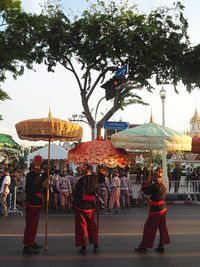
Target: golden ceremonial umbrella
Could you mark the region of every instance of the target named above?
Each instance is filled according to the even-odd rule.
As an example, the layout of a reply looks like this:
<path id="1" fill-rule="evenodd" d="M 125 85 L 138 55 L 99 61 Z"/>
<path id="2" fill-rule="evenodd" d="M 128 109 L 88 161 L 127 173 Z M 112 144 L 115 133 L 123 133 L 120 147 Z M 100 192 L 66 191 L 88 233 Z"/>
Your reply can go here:
<path id="1" fill-rule="evenodd" d="M 50 169 L 50 143 L 57 140 L 60 141 L 80 141 L 82 138 L 83 130 L 81 126 L 75 123 L 55 118 L 52 117 L 51 112 L 49 112 L 49 116 L 47 118 L 31 119 L 19 122 L 15 125 L 17 133 L 20 139 L 24 140 L 37 141 L 48 141 L 48 174 L 46 204 L 46 214 L 45 237 L 45 249 L 47 249 L 47 242 L 48 222 L 48 218 L 49 196 L 49 191 Z"/>

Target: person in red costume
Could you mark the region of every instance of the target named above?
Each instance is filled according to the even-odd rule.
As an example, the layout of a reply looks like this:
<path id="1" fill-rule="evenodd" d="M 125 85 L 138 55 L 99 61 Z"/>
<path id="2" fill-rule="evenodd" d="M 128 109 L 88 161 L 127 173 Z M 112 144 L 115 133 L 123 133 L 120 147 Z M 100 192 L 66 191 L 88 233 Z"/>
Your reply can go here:
<path id="1" fill-rule="evenodd" d="M 139 246 L 134 249 L 138 252 L 146 252 L 148 248 L 152 248 L 153 246 L 157 230 L 159 229 L 160 236 L 159 243 L 156 249 L 155 250 L 160 253 L 164 253 L 165 249 L 164 250 L 164 245 L 170 243 L 169 235 L 168 232 L 166 224 L 166 211 L 165 200 L 166 188 L 163 183 L 162 175 L 162 171 L 161 169 L 157 169 L 155 173 L 155 182 L 152 184 L 144 183 L 142 186 L 142 191 L 147 195 L 149 195 L 150 199 L 149 215 L 144 225 L 143 233 L 143 237 L 141 242 Z"/>
<path id="2" fill-rule="evenodd" d="M 82 170 L 83 174 L 76 184 L 73 196 L 73 204 L 75 212 L 75 243 L 76 247 L 81 247 L 78 252 L 81 254 L 87 254 L 87 239 L 89 239 L 89 243 L 94 245 L 93 253 L 99 253 L 98 238 L 98 231 L 97 226 L 95 220 L 96 196 L 98 188 L 98 182 L 97 175 L 93 174 L 89 166 L 85 165 Z"/>
<path id="3" fill-rule="evenodd" d="M 42 247 L 42 246 L 37 244 L 35 239 L 36 239 L 37 230 L 39 222 L 39 216 L 40 210 L 42 206 L 42 194 L 41 192 L 42 182 L 47 178 L 46 173 L 42 174 L 41 173 L 42 170 L 41 167 L 43 160 L 41 156 L 37 155 L 33 160 L 32 165 L 29 172 L 26 177 L 26 186 L 25 190 L 26 194 L 25 208 L 26 216 L 26 224 L 24 232 L 24 237 L 23 242 L 24 246 L 23 250 L 23 254 L 37 254 Z"/>

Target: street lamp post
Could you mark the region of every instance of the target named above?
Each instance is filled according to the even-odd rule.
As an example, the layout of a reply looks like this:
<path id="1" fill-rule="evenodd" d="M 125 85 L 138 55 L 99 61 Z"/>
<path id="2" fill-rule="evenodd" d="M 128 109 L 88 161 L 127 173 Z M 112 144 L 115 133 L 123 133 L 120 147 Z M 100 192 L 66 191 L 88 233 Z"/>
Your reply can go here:
<path id="1" fill-rule="evenodd" d="M 166 155 L 167 154 L 166 151 L 165 147 L 162 151 L 162 162 L 163 176 L 163 180 L 167 190 L 168 193 L 169 190 L 169 182 L 167 172 Z M 163 86 L 162 87 L 160 91 L 160 97 L 162 101 L 162 126 L 165 126 L 165 101 L 167 93 Z"/>
<path id="2" fill-rule="evenodd" d="M 162 85 L 162 89 L 160 91 L 160 95 L 162 102 L 162 126 L 165 126 L 165 99 L 167 94 L 166 91 Z"/>
<path id="3" fill-rule="evenodd" d="M 105 96 L 103 97 L 98 101 L 95 112 L 94 121 L 95 119 L 94 130 L 94 139 L 98 138 L 97 137 L 97 114 L 99 106 L 102 100 L 105 99 Z"/>
<path id="4" fill-rule="evenodd" d="M 98 102 L 95 110 L 94 121 L 94 127 L 91 126 L 85 118 L 85 115 L 82 115 L 74 114 L 71 116 L 73 117 L 68 120 L 78 122 L 83 122 L 87 124 L 88 124 L 89 128 L 90 126 L 91 132 L 91 140 L 93 140 L 97 138 L 97 114 L 99 106 L 102 100 L 105 99 L 105 96 L 101 98 Z"/>

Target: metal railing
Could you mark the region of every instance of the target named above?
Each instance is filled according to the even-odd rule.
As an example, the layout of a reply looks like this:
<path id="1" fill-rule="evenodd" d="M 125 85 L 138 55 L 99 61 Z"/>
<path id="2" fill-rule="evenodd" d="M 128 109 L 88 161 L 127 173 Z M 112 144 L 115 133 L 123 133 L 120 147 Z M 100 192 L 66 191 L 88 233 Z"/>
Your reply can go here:
<path id="1" fill-rule="evenodd" d="M 169 193 L 173 193 L 176 194 L 180 193 L 191 194 L 199 194 L 200 192 L 200 181 L 198 180 L 182 181 L 183 180 L 179 181 L 169 181 Z"/>

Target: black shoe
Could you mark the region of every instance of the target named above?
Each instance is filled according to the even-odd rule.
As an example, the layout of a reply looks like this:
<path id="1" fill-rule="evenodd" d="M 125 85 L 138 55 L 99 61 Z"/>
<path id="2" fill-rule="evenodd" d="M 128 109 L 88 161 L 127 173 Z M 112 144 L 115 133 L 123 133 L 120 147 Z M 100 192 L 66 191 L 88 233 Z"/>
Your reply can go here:
<path id="1" fill-rule="evenodd" d="M 39 252 L 39 251 L 30 246 L 25 246 L 22 252 L 24 254 L 28 254 L 26 255 L 30 254 L 28 255 L 33 254 L 38 254 Z"/>
<path id="2" fill-rule="evenodd" d="M 86 247 L 81 247 L 78 252 L 83 255 L 84 255 L 88 252 L 87 251 Z"/>
<path id="3" fill-rule="evenodd" d="M 111 212 L 112 211 L 108 210 L 104 213 L 109 214 L 111 214 Z"/>
<path id="4" fill-rule="evenodd" d="M 33 244 L 32 248 L 37 250 L 38 249 L 42 249 L 44 247 L 41 245 L 36 244 L 38 243 L 34 243 L 34 246 Z"/>
<path id="5" fill-rule="evenodd" d="M 115 214 L 118 214 L 119 212 L 119 210 L 117 210 L 116 209 Z"/>
<path id="6" fill-rule="evenodd" d="M 8 214 L 1 214 L 0 218 L 1 217 L 4 218 L 8 216 Z"/>
<path id="7" fill-rule="evenodd" d="M 96 244 L 94 244 L 94 249 L 93 250 L 94 254 L 96 254 L 100 252 L 99 246 Z"/>
<path id="8" fill-rule="evenodd" d="M 70 208 L 68 208 L 68 213 L 71 214 L 72 213 L 72 209 Z"/>
<path id="9" fill-rule="evenodd" d="M 135 247 L 135 251 L 139 252 L 144 253 L 148 250 L 147 248 L 138 246 L 139 247 Z"/>
<path id="10" fill-rule="evenodd" d="M 154 250 L 159 253 L 164 253 L 165 251 L 164 247 L 160 246 L 159 246 Z"/>

